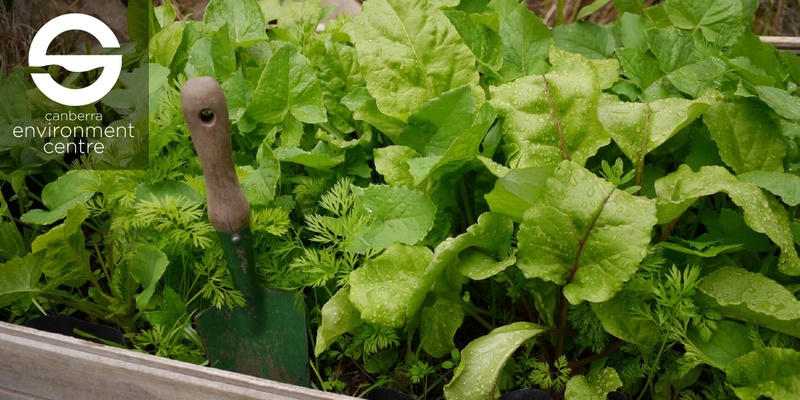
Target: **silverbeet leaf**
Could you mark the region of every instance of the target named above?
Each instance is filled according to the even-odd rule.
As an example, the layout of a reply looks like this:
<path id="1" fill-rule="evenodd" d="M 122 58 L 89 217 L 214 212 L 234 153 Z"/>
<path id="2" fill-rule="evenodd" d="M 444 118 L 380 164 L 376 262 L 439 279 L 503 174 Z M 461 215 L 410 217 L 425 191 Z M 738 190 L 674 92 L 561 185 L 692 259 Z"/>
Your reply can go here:
<path id="1" fill-rule="evenodd" d="M 432 252 L 426 247 L 395 244 L 388 248 L 379 256 L 366 262 L 363 266 L 353 271 L 349 277 L 350 286 L 349 300 L 360 313 L 362 319 L 367 322 L 389 327 L 400 328 L 419 311 L 427 293 L 438 275 L 425 272 L 432 258 Z"/>
<path id="2" fill-rule="evenodd" d="M 545 73 L 548 68 L 546 60 L 552 43 L 552 33 L 542 21 L 522 3 L 512 0 L 494 0 L 487 6 L 487 12 L 495 12 L 500 15 L 499 26 L 499 34 L 502 39 L 503 47 L 503 66 L 499 72 L 505 80 L 509 81 L 522 76 Z"/>
<path id="3" fill-rule="evenodd" d="M 321 311 L 322 321 L 316 335 L 315 355 L 318 356 L 326 349 L 335 342 L 338 337 L 360 325 L 362 321 L 358 310 L 354 307 L 349 298 L 350 294 L 350 288 L 343 288 L 326 302 Z"/>
<path id="4" fill-rule="evenodd" d="M 800 337 L 800 303 L 791 292 L 782 285 L 763 275 L 747 271 L 741 268 L 724 267 L 714 271 L 705 277 L 698 287 L 701 293 L 697 294 L 697 301 L 702 304 L 718 311 L 724 316 L 754 323 L 796 337 Z"/>
<path id="5" fill-rule="evenodd" d="M 735 359 L 748 353 L 753 350 L 753 344 L 750 335 L 750 328 L 742 324 L 733 321 L 725 320 L 716 322 L 717 328 L 710 337 L 704 339 L 699 330 L 695 326 L 688 327 L 686 335 L 689 342 L 683 345 L 702 356 L 707 364 L 723 370 Z"/>
<path id="6" fill-rule="evenodd" d="M 613 391 L 622 386 L 622 382 L 614 369 L 609 366 L 598 371 L 591 370 L 585 377 L 581 375 L 572 377 L 567 383 L 565 394 L 565 400 L 605 400 L 608 393 Z"/>
<path id="7" fill-rule="evenodd" d="M 29 253 L 24 257 L 15 257 L 0 265 L 0 307 L 5 307 L 23 299 L 30 299 L 40 290 L 39 283 L 42 274 L 42 270 L 45 259 L 45 255 L 42 251 L 37 253 Z"/>
<path id="8" fill-rule="evenodd" d="M 445 14 L 462 37 L 465 43 L 478 61 L 480 72 L 495 74 L 502 68 L 504 51 L 503 44 L 503 40 L 498 33 L 499 27 L 499 14 L 469 14 L 456 10 L 444 10 Z"/>
<path id="9" fill-rule="evenodd" d="M 611 58 L 616 47 L 615 38 L 607 28 L 590 22 L 580 21 L 573 24 L 559 26 L 553 29 L 553 39 L 556 46 L 570 52 L 580 54 L 591 59 L 600 59 Z"/>
<path id="10" fill-rule="evenodd" d="M 475 102 L 469 86 L 465 85 L 444 93 L 439 97 L 423 104 L 420 109 L 409 117 L 408 124 L 401 134 L 394 140 L 395 144 L 410 147 L 423 156 L 441 156 L 458 136 L 471 127 L 475 111 Z"/>
<path id="11" fill-rule="evenodd" d="M 509 216 L 516 222 L 522 222 L 524 212 L 536 201 L 543 190 L 548 179 L 552 176 L 557 164 L 551 164 L 538 167 L 512 169 L 497 181 L 492 191 L 485 195 L 488 205 L 492 211 Z"/>
<path id="12" fill-rule="evenodd" d="M 574 305 L 583 301 L 602 302 L 612 298 L 633 275 L 647 252 L 652 228 L 656 222 L 654 201 L 630 195 L 573 162 L 563 161 L 548 181 L 539 199 L 525 212 L 518 236 L 519 242 L 518 265 L 527 278 L 539 278 L 565 286 L 563 291 L 566 298 Z"/>
<path id="13" fill-rule="evenodd" d="M 599 120 L 626 156 L 636 165 L 642 163 L 646 155 L 660 146 L 679 131 L 693 121 L 719 99 L 719 93 L 711 92 L 696 100 L 689 100 L 674 98 L 658 100 L 648 103 L 635 103 L 618 101 L 614 96 L 605 95 L 601 98 L 598 113 Z"/>
<path id="14" fill-rule="evenodd" d="M 600 72 L 596 66 L 584 57 L 552 47 L 549 59 L 554 65 L 546 75 L 528 76 L 497 87 L 491 87 L 492 98 L 490 102 L 503 119 L 503 131 L 508 164 L 515 168 L 533 167 L 557 163 L 567 158 L 581 165 L 601 147 L 609 143 L 610 139 L 596 115 L 602 88 Z"/>
<path id="15" fill-rule="evenodd" d="M 223 25 L 227 24 L 229 28 L 228 33 L 232 42 L 238 47 L 243 48 L 259 42 L 267 40 L 266 31 L 266 23 L 257 0 L 213 0 L 208 5 L 205 11 L 204 18 L 204 23 L 207 29 L 212 30 L 217 30 Z"/>
<path id="16" fill-rule="evenodd" d="M 464 311 L 462 307 L 449 298 L 437 296 L 435 302 L 432 306 L 423 308 L 421 313 L 420 324 L 420 336 L 423 349 L 426 353 L 434 357 L 440 358 L 450 354 L 451 350 L 455 348 L 454 340 L 454 336 L 458 328 L 462 325 L 464 316 Z"/>
<path id="17" fill-rule="evenodd" d="M 712 138 L 717 144 L 721 159 L 738 174 L 754 171 L 772 171 L 783 172 L 784 158 L 787 152 L 785 141 L 778 127 L 769 116 L 767 108 L 754 100 L 742 100 L 737 102 L 721 103 L 713 106 L 704 114 L 703 121 L 708 127 Z"/>
<path id="18" fill-rule="evenodd" d="M 800 352 L 791 349 L 763 348 L 754 351 L 736 359 L 730 363 L 726 370 L 728 382 L 733 388 L 735 393 L 743 400 L 756 400 L 765 396 L 775 399 L 793 399 L 800 398 Z"/>
<path id="19" fill-rule="evenodd" d="M 783 202 L 788 205 L 793 206 L 800 204 L 800 177 L 794 174 L 774 171 L 750 171 L 736 176 L 739 180 L 750 183 L 765 189 L 775 195 L 780 197 Z"/>
<path id="20" fill-rule="evenodd" d="M 311 124 L 325 122 L 327 118 L 323 103 L 322 90 L 307 58 L 298 52 L 292 45 L 286 44 L 276 51 L 270 59 L 260 78 L 257 86 L 248 105 L 247 114 L 257 121 L 275 124 L 282 122 L 290 114 L 299 121 Z"/>
<path id="21" fill-rule="evenodd" d="M 472 341 L 461 351 L 461 361 L 454 373 L 454 377 L 444 388 L 445 398 L 465 400 L 482 400 L 495 398 L 497 387 L 497 381 L 506 363 L 520 346 L 532 338 L 544 332 L 544 328 L 536 324 L 525 322 L 516 322 L 493 330 L 488 334 Z"/>
<path id="22" fill-rule="evenodd" d="M 800 97 L 791 95 L 785 90 L 767 86 L 760 86 L 755 88 L 760 99 L 768 105 L 777 113 L 784 118 L 794 121 L 800 121 Z"/>
<path id="23" fill-rule="evenodd" d="M 142 246 L 137 249 L 136 254 L 132 262 L 130 273 L 132 278 L 138 283 L 142 285 L 143 290 L 136 298 L 137 307 L 144 310 L 154 293 L 157 285 L 165 271 L 169 261 L 166 254 L 156 246 L 148 244 Z"/>
<path id="24" fill-rule="evenodd" d="M 733 202 L 742 208 L 746 224 L 755 231 L 765 234 L 780 247 L 779 268 L 781 272 L 794 276 L 800 275 L 800 259 L 797 254 L 786 210 L 773 198 L 764 193 L 760 188 L 752 184 L 740 181 L 723 167 L 713 166 L 702 167 L 698 172 L 693 172 L 690 167 L 684 164 L 679 167 L 677 171 L 656 181 L 655 186 L 657 197 L 657 214 L 659 223 L 666 223 L 680 216 L 697 198 L 721 192 L 727 193 Z"/>
<path id="25" fill-rule="evenodd" d="M 474 86 L 477 94 L 478 75 L 474 56 L 451 23 L 434 2 L 423 0 L 373 0 L 365 3 L 356 23 L 356 47 L 358 59 L 367 88 L 375 99 L 379 110 L 389 116 L 405 120 L 424 103 L 449 90 L 465 85 Z"/>
<path id="26" fill-rule="evenodd" d="M 355 188 L 356 201 L 356 207 L 364 213 L 373 217 L 373 222 L 347 240 L 347 246 L 354 250 L 366 250 L 362 247 L 385 248 L 395 243 L 414 244 L 423 239 L 433 225 L 436 207 L 427 196 L 418 190 L 398 187 L 372 185 L 367 188 Z"/>
<path id="27" fill-rule="evenodd" d="M 742 5 L 741 1 L 711 0 L 667 0 L 664 5 L 668 18 L 679 28 L 693 31 L 700 30 L 705 38 L 713 42 L 721 32 L 736 28 L 741 24 L 743 15 Z"/>

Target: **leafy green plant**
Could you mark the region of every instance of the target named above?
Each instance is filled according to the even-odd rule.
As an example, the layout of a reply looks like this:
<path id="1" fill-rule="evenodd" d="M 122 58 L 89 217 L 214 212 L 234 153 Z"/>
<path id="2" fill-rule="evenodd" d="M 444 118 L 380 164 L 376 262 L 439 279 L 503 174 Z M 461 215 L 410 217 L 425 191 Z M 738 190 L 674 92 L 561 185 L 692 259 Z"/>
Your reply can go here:
<path id="1" fill-rule="evenodd" d="M 533 386 L 565 399 L 600 399 L 618 389 L 632 398 L 797 398 L 797 371 L 800 311 L 797 207 L 800 59 L 762 43 L 750 32 L 755 1 L 671 0 L 649 8 L 638 2 L 613 2 L 622 15 L 606 27 L 584 21 L 549 29 L 518 1 L 369 0 L 357 18 L 339 16 L 316 33 L 323 12 L 320 1 L 212 0 L 202 21 L 176 21 L 168 5 L 133 10 L 155 21 L 153 32 L 131 35 L 148 54 L 150 168 L 139 172 L 75 171 L 44 176 L 40 186 L 26 187 L 29 175 L 2 177 L 15 191 L 0 203 L 0 236 L 15 244 L 0 252 L 0 304 L 11 321 L 30 318 L 32 311 L 78 310 L 124 328 L 134 349 L 200 362 L 201 346 L 190 324 L 192 313 L 210 304 L 219 307 L 241 305 L 242 297 L 233 290 L 212 231 L 203 214 L 205 185 L 180 112 L 178 90 L 186 79 L 207 74 L 220 81 L 228 99 L 237 171 L 251 206 L 257 268 L 265 286 L 297 292 L 307 312 L 315 356 L 312 362 L 316 388 L 359 395 L 384 384 L 422 398 L 487 399 L 517 388 Z M 5 87 L 26 84 L 20 72 L 4 80 Z M 71 254 L 55 261 L 51 248 Z"/>

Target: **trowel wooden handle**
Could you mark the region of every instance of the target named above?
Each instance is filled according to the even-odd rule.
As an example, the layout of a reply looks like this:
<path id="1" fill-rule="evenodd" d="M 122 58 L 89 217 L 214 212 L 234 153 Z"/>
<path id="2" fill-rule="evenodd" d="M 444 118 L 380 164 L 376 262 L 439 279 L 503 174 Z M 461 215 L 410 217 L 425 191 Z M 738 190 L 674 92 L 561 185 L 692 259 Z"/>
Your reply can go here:
<path id="1" fill-rule="evenodd" d="M 212 225 L 217 231 L 227 233 L 239 231 L 249 224 L 250 208 L 237 177 L 234 166 L 227 104 L 222 87 L 211 77 L 198 77 L 186 82 L 181 91 L 182 110 L 204 173 L 207 189 L 208 214 Z"/>

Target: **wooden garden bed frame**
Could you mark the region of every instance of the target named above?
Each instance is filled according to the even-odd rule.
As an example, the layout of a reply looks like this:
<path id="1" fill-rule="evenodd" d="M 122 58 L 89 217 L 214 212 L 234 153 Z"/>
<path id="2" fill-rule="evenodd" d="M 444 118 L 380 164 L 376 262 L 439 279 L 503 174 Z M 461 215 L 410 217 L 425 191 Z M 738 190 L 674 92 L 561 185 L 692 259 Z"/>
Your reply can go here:
<path id="1" fill-rule="evenodd" d="M 43 332 L 26 327 L 0 322 L 0 399 L 18 400 L 47 399 L 81 400 L 90 399 L 141 400 L 232 400 L 263 399 L 288 400 L 292 399 L 315 400 L 345 400 L 354 398 L 300 387 L 144 354 L 129 350 L 116 348 L 65 336 Z"/>
<path id="2" fill-rule="evenodd" d="M 761 39 L 762 41 L 773 45 L 780 50 L 785 50 L 792 51 L 800 55 L 800 37 L 789 37 L 767 36 L 762 36 Z"/>

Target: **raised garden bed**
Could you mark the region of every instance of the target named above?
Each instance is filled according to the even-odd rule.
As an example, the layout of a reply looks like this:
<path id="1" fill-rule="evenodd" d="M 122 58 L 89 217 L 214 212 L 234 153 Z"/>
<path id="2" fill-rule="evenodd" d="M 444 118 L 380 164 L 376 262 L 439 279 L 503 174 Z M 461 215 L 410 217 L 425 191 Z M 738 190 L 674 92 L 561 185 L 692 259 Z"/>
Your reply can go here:
<path id="1" fill-rule="evenodd" d="M 249 399 L 302 400 L 346 400 L 352 397 L 333 394 L 168 359 L 98 344 L 83 340 L 39 331 L 21 326 L 0 322 L 0 398 L 14 400 L 49 399 L 74 400 L 97 399 L 140 400 L 177 400 L 181 399 L 202 400 L 245 400 Z"/>
<path id="2" fill-rule="evenodd" d="M 312 387 L 361 397 L 382 386 L 422 399 L 485 400 L 534 387 L 559 400 L 602 400 L 608 395 L 636 398 L 800 398 L 800 255 L 800 62 L 796 38 L 760 38 L 750 30 L 756 1 L 748 0 L 671 0 L 645 9 L 640 2 L 614 1 L 621 19 L 604 26 L 585 21 L 549 28 L 517 0 L 463 1 L 459 8 L 442 9 L 443 0 L 368 0 L 356 21 L 341 16 L 318 30 L 323 12 L 315 1 L 212 0 L 201 21 L 184 21 L 169 2 L 128 1 L 131 42 L 121 47 L 123 71 L 117 87 L 108 96 L 79 110 L 105 127 L 149 127 L 150 143 L 141 154 L 113 160 L 149 161 L 149 170 L 86 169 L 105 158 L 57 160 L 26 142 L 0 141 L 0 164 L 12 170 L 0 176 L 0 318 L 21 324 L 43 314 L 68 314 L 114 327 L 131 352 L 0 324 L 0 388 L 16 398 L 154 397 L 233 398 L 337 398 L 332 395 L 168 360 L 204 363 L 208 347 L 193 323 L 198 310 L 251 306 L 227 267 L 254 265 L 261 284 L 281 294 L 294 309 L 299 342 L 308 334 L 308 361 Z M 232 228 L 227 242 L 247 244 L 252 232 L 255 259 L 226 260 L 207 207 L 214 169 L 201 170 L 179 96 L 189 79 L 202 76 L 221 85 L 228 105 L 189 112 L 208 126 L 227 110 L 233 146 L 216 146 L 232 162 L 252 211 L 249 229 Z M 0 81 L 0 128 L 56 126 L 50 111 L 74 112 L 39 95 L 27 69 L 15 68 Z M 52 71 L 63 84 L 89 85 L 99 73 Z"/>

